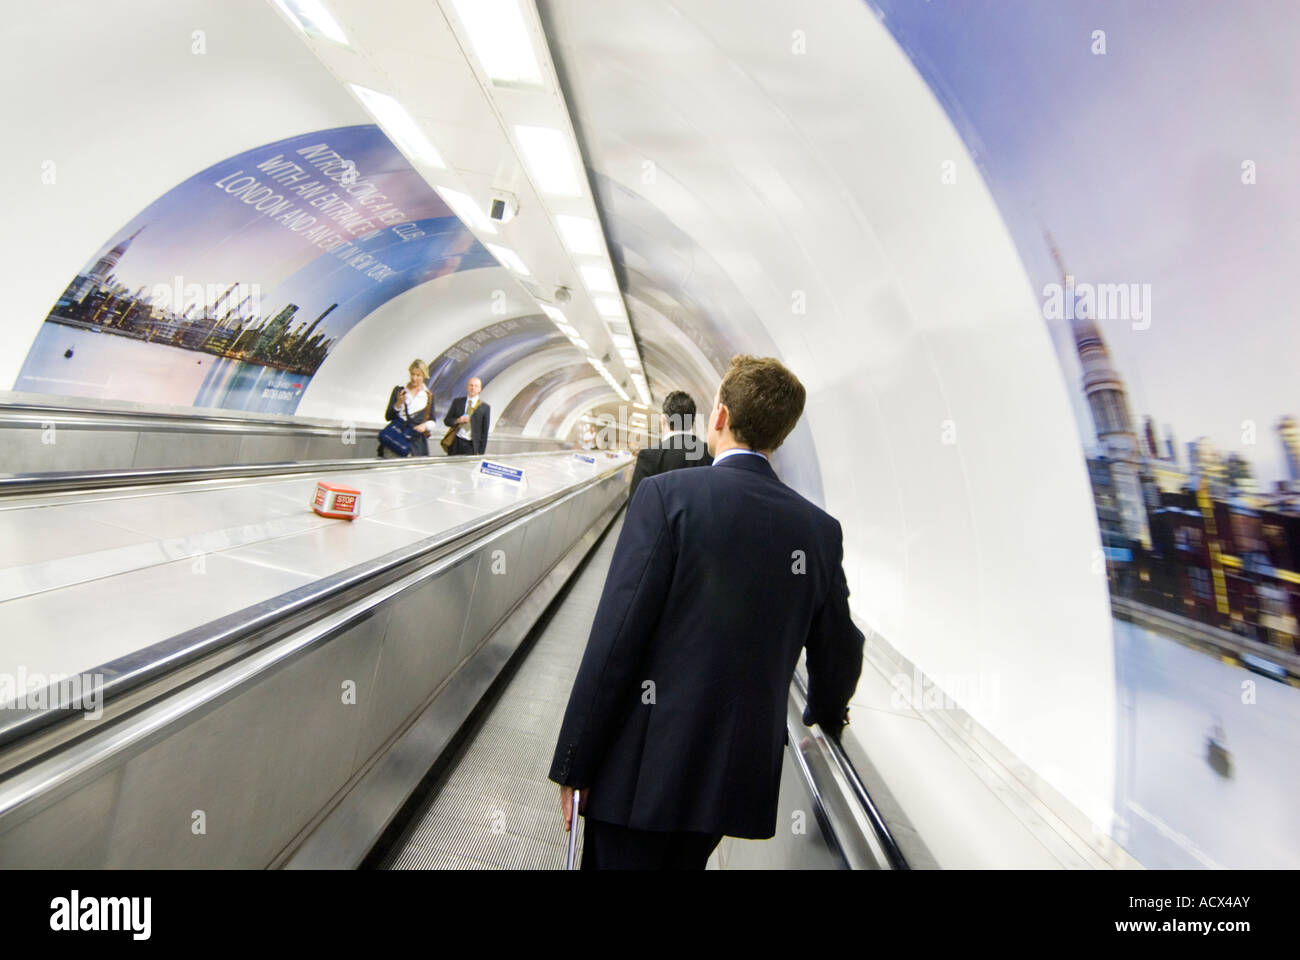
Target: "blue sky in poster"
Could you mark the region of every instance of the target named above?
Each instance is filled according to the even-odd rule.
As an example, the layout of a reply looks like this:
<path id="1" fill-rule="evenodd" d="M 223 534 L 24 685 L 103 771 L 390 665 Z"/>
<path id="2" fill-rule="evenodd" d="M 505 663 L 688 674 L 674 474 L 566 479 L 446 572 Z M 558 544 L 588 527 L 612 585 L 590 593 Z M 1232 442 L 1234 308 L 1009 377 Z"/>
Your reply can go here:
<path id="1" fill-rule="evenodd" d="M 1300 36 L 1300 5 L 1284 0 L 1226 4 L 1204 0 L 1062 0 L 870 0 L 884 22 L 925 78 L 970 148 L 1011 232 L 1041 304 L 1043 285 L 1060 281 L 1042 234 L 1050 229 L 1072 273 L 1082 282 L 1151 284 L 1150 328 L 1141 331 L 1122 321 L 1099 322 L 1139 423 L 1149 413 L 1161 431 L 1170 424 L 1180 445 L 1205 435 L 1223 452 L 1236 450 L 1250 461 L 1266 485 L 1285 476 L 1274 425 L 1282 414 L 1300 415 L 1300 397 L 1293 387 L 1300 337 L 1290 293 L 1300 248 L 1300 182 L 1290 172 L 1300 151 L 1300 84 L 1293 66 L 1295 37 Z M 1078 363 L 1064 322 L 1050 323 L 1085 444 L 1096 438 L 1079 386 Z M 1256 163 L 1257 184 L 1242 184 L 1244 161 Z M 1106 54 L 1092 52 L 1095 30 L 1105 30 Z M 1244 422 L 1256 423 L 1258 442 L 1245 440 Z"/>

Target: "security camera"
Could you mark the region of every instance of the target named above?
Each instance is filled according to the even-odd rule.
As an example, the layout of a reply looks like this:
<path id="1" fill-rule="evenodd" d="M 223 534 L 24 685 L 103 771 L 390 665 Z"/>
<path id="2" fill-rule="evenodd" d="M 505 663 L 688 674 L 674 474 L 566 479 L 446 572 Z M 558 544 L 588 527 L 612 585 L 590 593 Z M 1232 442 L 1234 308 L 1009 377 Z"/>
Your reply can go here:
<path id="1" fill-rule="evenodd" d="M 492 193 L 489 205 L 489 216 L 493 221 L 505 223 L 511 220 L 518 212 L 518 199 L 509 192 L 497 190 Z"/>

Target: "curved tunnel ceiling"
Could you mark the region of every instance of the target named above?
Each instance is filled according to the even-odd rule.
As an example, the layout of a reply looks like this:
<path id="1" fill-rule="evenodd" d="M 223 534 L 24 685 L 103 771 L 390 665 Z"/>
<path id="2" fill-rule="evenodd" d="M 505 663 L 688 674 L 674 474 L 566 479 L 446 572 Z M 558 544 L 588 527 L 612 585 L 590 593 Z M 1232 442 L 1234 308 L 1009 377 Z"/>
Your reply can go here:
<path id="1" fill-rule="evenodd" d="M 777 0 L 539 0 L 538 7 L 655 399 L 684 386 L 705 410 L 731 352 L 779 355 L 809 388 L 806 415 L 774 459 L 782 480 L 831 511 L 845 529 L 844 563 L 856 614 L 929 676 L 996 674 L 1013 695 L 979 707 L 971 715 L 1101 825 L 1113 796 L 1114 671 L 1107 590 L 1092 568 L 1099 533 L 1070 399 L 1031 284 L 978 167 L 929 87 L 866 2 L 839 0 L 796 5 Z M 344 420 L 379 419 L 379 404 L 413 357 L 443 357 L 449 394 L 474 367 L 463 341 L 537 320 L 538 304 L 515 274 L 500 266 L 480 265 L 423 282 L 374 307 L 329 354 L 302 396 L 299 415 Z M 334 68 L 378 89 L 405 70 L 410 109 L 469 159 L 454 171 L 462 188 L 487 194 L 506 179 L 531 206 L 512 225 L 525 241 L 531 215 L 546 214 L 437 3 L 395 0 L 378 17 L 364 3 L 335 3 L 367 58 L 346 49 L 316 49 Z M 359 121 L 351 94 L 303 51 L 271 5 L 245 4 L 230 19 L 257 39 L 257 57 L 233 65 L 266 90 L 291 90 L 261 117 L 253 140 L 208 145 L 189 116 L 159 190 L 259 144 Z M 616 396 L 576 352 L 540 332 L 536 343 L 486 365 L 485 394 L 527 432 L 569 429 L 579 414 Z M 133 68 L 114 79 L 147 113 L 166 115 L 147 43 L 130 36 Z M 132 186 L 134 171 L 111 167 L 139 137 L 89 116 L 114 178 Z M 128 219 L 115 204 L 91 205 L 89 250 Z M 206 72 L 188 79 L 217 118 L 226 104 Z M 45 310 L 78 265 L 40 279 Z M 64 112 L 61 126 L 78 133 L 59 149 L 84 154 L 77 117 Z M 23 222 L 40 226 L 52 217 L 34 205 Z M 327 108 L 294 111 L 297 98 Z M 144 209 L 137 189 L 127 215 Z M 548 380 L 544 355 L 562 375 Z M 193 64 L 169 61 L 180 77 Z M 539 245 L 534 272 L 547 264 Z"/>
<path id="2" fill-rule="evenodd" d="M 1108 823 L 1113 779 L 1114 678 L 1106 590 L 1088 567 L 1099 537 L 1069 397 L 1028 276 L 977 166 L 938 100 L 869 6 L 856 0 L 794 6 L 773 0 L 691 3 L 680 0 L 539 0 L 538 6 L 600 206 L 608 239 L 659 399 L 679 377 L 710 400 L 724 359 L 733 350 L 781 356 L 809 388 L 806 415 L 776 457 L 782 479 L 829 509 L 845 527 L 845 566 L 856 612 L 929 675 L 999 676 L 1017 695 L 977 708 L 975 717 L 1098 824 Z M 1072 556 L 1080 561 L 1043 564 L 1040 558 Z M 955 172 L 951 185 L 939 179 L 947 164 Z"/>

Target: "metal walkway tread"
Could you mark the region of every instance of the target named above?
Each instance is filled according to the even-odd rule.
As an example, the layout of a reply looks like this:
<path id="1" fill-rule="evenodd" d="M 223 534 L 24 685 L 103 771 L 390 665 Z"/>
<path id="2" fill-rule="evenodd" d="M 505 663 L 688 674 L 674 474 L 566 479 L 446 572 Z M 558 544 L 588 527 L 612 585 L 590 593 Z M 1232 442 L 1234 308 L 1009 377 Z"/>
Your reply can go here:
<path id="1" fill-rule="evenodd" d="M 622 525 L 622 514 L 614 521 L 481 725 L 462 749 L 459 760 L 379 865 L 381 869 L 563 869 L 568 841 L 560 819 L 558 787 L 547 778 L 556 739 Z"/>

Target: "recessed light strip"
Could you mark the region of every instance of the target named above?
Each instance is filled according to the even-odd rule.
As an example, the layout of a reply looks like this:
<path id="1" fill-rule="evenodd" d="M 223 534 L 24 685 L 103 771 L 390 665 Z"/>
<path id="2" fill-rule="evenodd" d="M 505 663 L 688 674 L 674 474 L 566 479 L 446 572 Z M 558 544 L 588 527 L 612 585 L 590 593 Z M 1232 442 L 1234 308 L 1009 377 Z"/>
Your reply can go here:
<path id="1" fill-rule="evenodd" d="M 473 52 L 485 74 L 496 83 L 542 86 L 544 82 L 541 69 L 518 0 L 451 0 Z"/>
<path id="2" fill-rule="evenodd" d="M 488 243 L 484 245 L 502 265 L 523 276 L 531 276 L 530 271 L 515 251 L 497 244 Z"/>
<path id="3" fill-rule="evenodd" d="M 584 192 L 572 156 L 567 136 L 556 128 L 525 125 L 516 125 L 513 130 L 525 163 L 538 190 L 543 193 L 561 196 L 579 196 Z"/>
<path id="4" fill-rule="evenodd" d="M 472 228 L 487 233 L 496 234 L 496 228 L 470 195 L 440 185 L 435 188 L 458 218 Z"/>
<path id="5" fill-rule="evenodd" d="M 397 100 L 386 94 L 355 84 L 350 84 L 351 88 L 366 109 L 378 120 L 384 131 L 394 139 L 399 147 L 429 166 L 445 169 L 446 165 L 440 153 L 428 138 L 418 123 Z"/>
<path id="6" fill-rule="evenodd" d="M 319 36 L 344 46 L 350 46 L 345 33 L 320 0 L 275 0 L 276 3 L 304 34 L 311 36 Z"/>

